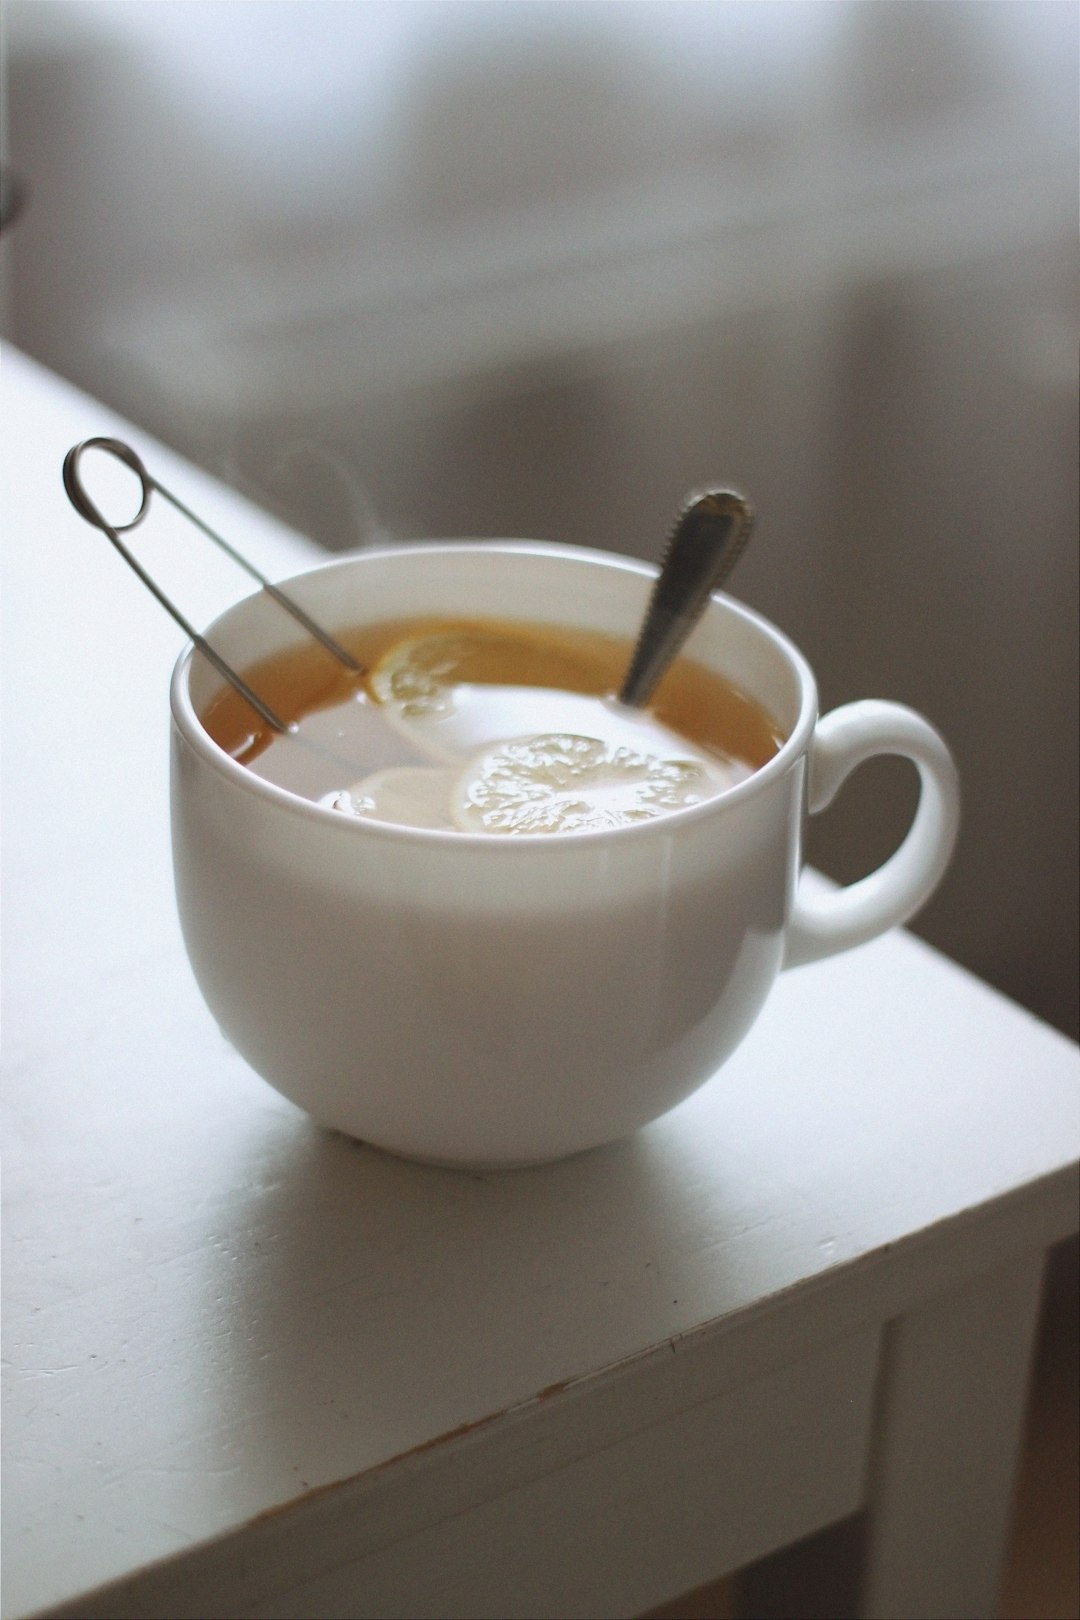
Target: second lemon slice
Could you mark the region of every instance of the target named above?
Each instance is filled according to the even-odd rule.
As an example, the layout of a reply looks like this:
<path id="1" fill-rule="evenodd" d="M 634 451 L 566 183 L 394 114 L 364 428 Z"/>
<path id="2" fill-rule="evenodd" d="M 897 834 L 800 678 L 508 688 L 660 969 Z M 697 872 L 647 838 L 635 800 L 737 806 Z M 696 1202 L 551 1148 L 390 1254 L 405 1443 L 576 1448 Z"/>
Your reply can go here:
<path id="1" fill-rule="evenodd" d="M 371 673 L 371 689 L 387 721 L 422 756 L 439 763 L 464 763 L 479 751 L 506 739 L 555 732 L 599 735 L 633 745 L 626 719 L 604 695 L 601 673 L 589 660 L 556 642 L 511 626 L 477 630 L 466 625 L 403 639 L 390 647 Z M 639 725 L 636 714 L 629 723 Z"/>

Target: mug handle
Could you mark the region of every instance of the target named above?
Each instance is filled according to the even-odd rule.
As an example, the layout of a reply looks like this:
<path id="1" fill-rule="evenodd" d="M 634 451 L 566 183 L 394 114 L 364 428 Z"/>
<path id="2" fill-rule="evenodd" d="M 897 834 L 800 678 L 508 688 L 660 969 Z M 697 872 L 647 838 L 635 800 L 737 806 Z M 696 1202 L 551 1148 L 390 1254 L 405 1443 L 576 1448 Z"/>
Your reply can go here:
<path id="1" fill-rule="evenodd" d="M 839 707 L 818 721 L 810 749 L 807 797 L 809 813 L 816 814 L 828 806 L 849 774 L 860 764 L 877 755 L 894 755 L 912 759 L 920 775 L 920 794 L 915 817 L 902 843 L 888 860 L 868 876 L 833 893 L 811 896 L 802 883 L 797 891 L 787 937 L 784 967 L 801 965 L 863 943 L 910 918 L 921 907 L 938 884 L 950 859 L 959 826 L 960 795 L 957 768 L 941 736 L 921 715 L 899 704 L 865 699 Z"/>

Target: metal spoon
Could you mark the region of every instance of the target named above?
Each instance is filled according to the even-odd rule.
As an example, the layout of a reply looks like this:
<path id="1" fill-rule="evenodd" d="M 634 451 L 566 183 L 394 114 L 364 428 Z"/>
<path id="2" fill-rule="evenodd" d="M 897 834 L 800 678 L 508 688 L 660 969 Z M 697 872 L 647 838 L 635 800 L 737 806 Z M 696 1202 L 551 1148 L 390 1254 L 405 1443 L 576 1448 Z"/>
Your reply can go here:
<path id="1" fill-rule="evenodd" d="M 753 511 L 745 497 L 729 489 L 701 491 L 688 498 L 674 524 L 628 669 L 617 698 L 622 704 L 637 708 L 644 707 L 703 612 L 710 595 L 725 581 L 749 540 L 753 524 Z"/>

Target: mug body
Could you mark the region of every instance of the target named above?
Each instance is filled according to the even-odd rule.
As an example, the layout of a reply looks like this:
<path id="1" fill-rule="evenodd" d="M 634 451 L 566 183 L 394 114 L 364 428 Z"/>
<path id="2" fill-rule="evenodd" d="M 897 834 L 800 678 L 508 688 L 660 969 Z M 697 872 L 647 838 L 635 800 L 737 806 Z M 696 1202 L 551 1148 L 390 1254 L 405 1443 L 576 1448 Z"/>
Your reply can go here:
<path id="1" fill-rule="evenodd" d="M 786 741 L 768 765 L 714 800 L 635 826 L 572 835 L 505 837 L 432 831 L 358 819 L 304 801 L 258 778 L 219 749 L 198 720 L 223 678 L 190 648 L 178 663 L 172 686 L 172 818 L 176 890 L 185 941 L 201 991 L 226 1036 L 265 1079 L 323 1124 L 414 1159 L 473 1166 L 537 1163 L 622 1137 L 667 1111 L 713 1075 L 749 1029 L 780 969 L 800 858 L 807 750 L 816 718 L 816 691 L 805 660 L 780 632 L 735 602 L 716 595 L 693 634 L 687 653 L 731 680 L 774 716 Z M 539 543 L 484 541 L 404 545 L 345 557 L 289 581 L 283 588 L 329 630 L 413 615 L 516 618 L 633 636 L 640 622 L 655 570 L 624 557 Z M 239 669 L 294 644 L 306 633 L 262 593 L 232 607 L 206 634 L 217 651 Z"/>

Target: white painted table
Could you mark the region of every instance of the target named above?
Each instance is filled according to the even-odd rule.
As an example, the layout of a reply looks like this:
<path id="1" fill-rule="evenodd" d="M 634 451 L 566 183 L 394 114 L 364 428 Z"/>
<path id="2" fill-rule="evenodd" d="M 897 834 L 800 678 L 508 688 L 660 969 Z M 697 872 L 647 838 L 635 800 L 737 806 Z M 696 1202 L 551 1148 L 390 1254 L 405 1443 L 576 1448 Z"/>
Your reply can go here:
<path id="1" fill-rule="evenodd" d="M 785 975 L 758 1026 L 716 1082 L 632 1141 L 545 1170 L 478 1175 L 423 1169 L 318 1131 L 246 1069 L 217 1032 L 189 976 L 172 905 L 166 806 L 166 686 L 180 636 L 110 548 L 69 510 L 59 479 L 65 449 L 94 432 L 120 431 L 196 509 L 279 576 L 304 565 L 310 547 L 10 350 L 4 357 L 4 725 L 5 1407 L 4 1613 L 100 1616 L 632 1615 L 861 1508 L 869 1524 L 862 1607 L 866 1615 L 989 1615 L 993 1610 L 1044 1250 L 1077 1226 L 1078 1062 L 1073 1046 L 902 932 L 834 961 Z M 162 507 L 139 538 L 198 621 L 247 587 L 186 531 L 173 558 Z"/>

